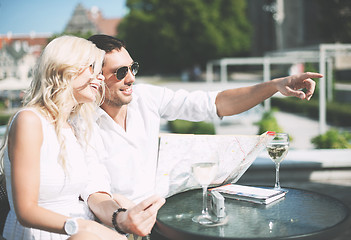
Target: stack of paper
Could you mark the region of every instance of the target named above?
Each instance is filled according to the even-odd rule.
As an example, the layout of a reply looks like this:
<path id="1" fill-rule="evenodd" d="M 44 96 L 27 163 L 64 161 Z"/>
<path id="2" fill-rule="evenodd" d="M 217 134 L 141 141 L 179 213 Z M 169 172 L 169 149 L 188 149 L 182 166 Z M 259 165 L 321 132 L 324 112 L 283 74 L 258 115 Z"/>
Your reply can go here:
<path id="1" fill-rule="evenodd" d="M 283 197 L 284 197 L 287 192 L 287 191 L 282 190 L 270 189 L 258 187 L 246 186 L 234 184 L 228 184 L 226 185 L 210 189 L 212 190 L 210 191 L 217 191 L 221 193 L 225 198 L 230 198 L 234 199 L 247 201 L 262 204 L 268 204 L 273 202 Z"/>

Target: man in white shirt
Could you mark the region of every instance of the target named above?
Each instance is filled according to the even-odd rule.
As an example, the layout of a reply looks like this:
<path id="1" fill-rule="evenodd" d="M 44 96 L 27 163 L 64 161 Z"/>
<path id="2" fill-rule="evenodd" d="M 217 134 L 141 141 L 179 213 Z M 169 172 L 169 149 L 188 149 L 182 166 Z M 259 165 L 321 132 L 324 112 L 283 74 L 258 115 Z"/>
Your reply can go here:
<path id="1" fill-rule="evenodd" d="M 123 231 L 137 234 L 143 236 L 149 233 L 154 223 L 158 209 L 163 205 L 164 199 L 156 196 L 155 181 L 157 162 L 159 127 L 161 118 L 168 120 L 182 119 L 192 121 L 202 121 L 241 113 L 255 106 L 279 91 L 286 96 L 295 96 L 301 99 L 310 99 L 314 91 L 315 82 L 309 78 L 319 78 L 323 75 L 316 73 L 305 73 L 278 79 L 248 87 L 227 90 L 220 92 L 209 92 L 197 91 L 190 93 L 183 90 L 173 91 L 166 88 L 143 84 L 133 85 L 139 66 L 130 56 L 123 42 L 115 38 L 105 35 L 95 35 L 89 38 L 99 48 L 105 50 L 106 54 L 103 69 L 103 74 L 105 78 L 105 100 L 98 112 L 96 123 L 100 126 L 100 131 L 108 156 L 104 163 L 110 174 L 112 191 L 115 195 L 116 200 L 122 206 L 126 206 L 128 210 L 120 214 L 117 219 L 117 223 Z M 305 87 L 306 92 L 301 91 Z"/>

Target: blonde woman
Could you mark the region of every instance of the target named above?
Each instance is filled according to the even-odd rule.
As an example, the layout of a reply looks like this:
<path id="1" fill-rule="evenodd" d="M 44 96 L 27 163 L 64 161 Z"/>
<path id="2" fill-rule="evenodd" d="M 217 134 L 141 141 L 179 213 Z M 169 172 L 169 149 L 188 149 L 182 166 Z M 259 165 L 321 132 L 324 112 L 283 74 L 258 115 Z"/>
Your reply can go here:
<path id="1" fill-rule="evenodd" d="M 94 44 L 84 39 L 71 36 L 62 36 L 51 41 L 44 50 L 40 58 L 30 87 L 25 98 L 23 109 L 16 113 L 10 122 L 4 148 L 3 157 L 10 206 L 10 210 L 6 220 L 3 235 L 7 240 L 23 239 L 126 239 L 126 237 L 107 227 L 94 221 L 94 217 L 89 208 L 79 197 L 88 198 L 80 195 L 88 189 L 92 191 L 89 200 L 91 207 L 97 211 L 96 213 L 106 225 L 112 226 L 112 213 L 118 207 L 109 194 L 109 185 L 102 179 L 90 180 L 89 167 L 84 156 L 89 145 L 89 139 L 92 119 L 91 115 L 100 99 L 99 88 L 104 78 L 101 73 L 104 52 L 96 48 Z M 94 182 L 94 187 L 88 186 L 90 182 Z"/>

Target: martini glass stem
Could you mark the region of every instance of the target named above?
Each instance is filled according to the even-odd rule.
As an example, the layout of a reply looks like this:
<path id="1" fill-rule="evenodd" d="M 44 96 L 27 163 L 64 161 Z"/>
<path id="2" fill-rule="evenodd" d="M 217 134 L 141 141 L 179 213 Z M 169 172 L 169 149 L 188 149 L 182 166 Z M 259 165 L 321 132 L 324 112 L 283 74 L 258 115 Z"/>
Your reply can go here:
<path id="1" fill-rule="evenodd" d="M 275 187 L 276 189 L 280 189 L 281 188 L 280 185 L 279 175 L 280 163 L 275 163 L 276 171 L 276 176 Z"/>
<path id="2" fill-rule="evenodd" d="M 203 216 L 207 216 L 209 215 L 208 211 L 207 202 L 207 190 L 208 186 L 207 185 L 203 185 L 205 186 L 202 186 L 203 194 L 203 205 L 202 214 Z"/>

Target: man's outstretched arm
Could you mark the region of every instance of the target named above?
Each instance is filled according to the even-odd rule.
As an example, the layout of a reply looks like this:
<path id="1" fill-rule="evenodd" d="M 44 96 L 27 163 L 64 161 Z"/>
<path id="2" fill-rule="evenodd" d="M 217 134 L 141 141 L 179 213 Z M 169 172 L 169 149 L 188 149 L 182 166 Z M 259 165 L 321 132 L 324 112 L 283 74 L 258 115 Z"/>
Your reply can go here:
<path id="1" fill-rule="evenodd" d="M 278 92 L 286 96 L 294 96 L 299 98 L 308 100 L 312 97 L 315 87 L 315 82 L 310 78 L 321 78 L 323 75 L 316 73 L 307 72 L 305 73 L 274 79 L 268 82 L 257 84 L 252 86 L 225 90 L 218 94 L 216 100 L 217 114 L 221 117 L 234 115 L 246 111 L 260 103 Z"/>

